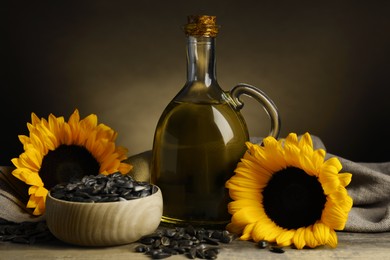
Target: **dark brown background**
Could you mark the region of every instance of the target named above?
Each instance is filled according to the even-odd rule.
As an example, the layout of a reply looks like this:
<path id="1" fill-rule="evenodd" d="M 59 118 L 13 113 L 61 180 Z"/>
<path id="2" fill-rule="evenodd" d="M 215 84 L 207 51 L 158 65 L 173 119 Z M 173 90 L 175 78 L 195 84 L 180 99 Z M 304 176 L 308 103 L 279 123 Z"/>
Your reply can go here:
<path id="1" fill-rule="evenodd" d="M 272 98 L 279 108 L 282 118 L 282 137 L 291 131 L 301 134 L 307 131 L 322 138 L 329 152 L 356 161 L 390 161 L 389 122 L 389 93 L 390 1 L 158 1 L 81 1 L 69 0 L 65 1 L 2 1 L 2 49 L 1 105 L 0 165 L 9 165 L 11 158 L 18 156 L 23 151 L 17 135 L 28 133 L 26 123 L 30 121 L 31 111 L 46 119 L 49 113 L 67 118 L 77 107 L 83 117 L 91 113 L 97 114 L 100 122 L 107 124 L 119 132 L 118 144 L 128 147 L 130 155 L 151 149 L 154 130 L 158 119 L 165 106 L 184 84 L 186 74 L 185 63 L 185 40 L 181 28 L 188 14 L 216 14 L 221 29 L 217 44 L 218 76 L 220 85 L 227 90 L 237 83 L 244 82 L 258 86 Z M 267 117 L 258 104 L 247 99 L 244 113 L 252 136 L 266 135 L 269 126 Z"/>

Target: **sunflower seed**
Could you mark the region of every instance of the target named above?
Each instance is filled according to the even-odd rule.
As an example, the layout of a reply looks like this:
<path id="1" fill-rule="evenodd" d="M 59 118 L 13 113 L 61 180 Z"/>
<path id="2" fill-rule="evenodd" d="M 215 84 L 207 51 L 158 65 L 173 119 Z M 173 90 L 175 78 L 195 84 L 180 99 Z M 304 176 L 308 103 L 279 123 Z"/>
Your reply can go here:
<path id="1" fill-rule="evenodd" d="M 15 237 L 11 240 L 13 243 L 28 244 L 30 243 L 30 240 L 27 238 L 21 236 L 17 236 Z"/>
<path id="2" fill-rule="evenodd" d="M 211 235 L 211 238 L 217 239 L 221 239 L 222 237 L 222 231 L 216 230 L 217 231 L 213 231 Z"/>
<path id="3" fill-rule="evenodd" d="M 161 243 L 162 245 L 161 240 L 158 240 L 158 239 L 154 241 L 152 245 L 153 248 L 160 248 Z"/>
<path id="4" fill-rule="evenodd" d="M 161 244 L 164 246 L 169 246 L 170 244 L 170 239 L 167 237 L 165 236 L 161 238 Z"/>
<path id="5" fill-rule="evenodd" d="M 206 259 L 215 259 L 217 258 L 217 254 L 219 253 L 217 249 L 211 248 L 210 249 L 206 249 L 204 253 Z"/>
<path id="6" fill-rule="evenodd" d="M 141 243 L 145 245 L 152 245 L 154 243 L 155 239 L 156 238 L 150 237 L 146 237 L 142 238 L 138 241 Z"/>
<path id="7" fill-rule="evenodd" d="M 191 259 L 195 259 L 196 258 L 196 254 L 197 250 L 194 246 L 194 248 L 191 248 L 188 253 L 188 257 Z"/>
<path id="8" fill-rule="evenodd" d="M 152 258 L 155 259 L 163 259 L 171 256 L 171 254 L 163 251 L 159 252 L 161 251 L 159 251 L 157 252 L 153 254 L 152 253 Z"/>
<path id="9" fill-rule="evenodd" d="M 82 179 L 73 179 L 68 183 L 59 184 L 52 188 L 50 192 L 53 197 L 63 200 L 79 202 L 110 202 L 130 200 L 149 196 L 154 193 L 157 192 L 158 188 L 146 182 L 138 182 L 128 175 L 123 175 L 118 172 L 107 176 L 102 174 L 96 175 L 97 176 L 91 175 L 83 176 Z"/>
<path id="10" fill-rule="evenodd" d="M 163 252 L 173 255 L 175 255 L 179 254 L 179 252 L 173 248 L 171 248 L 166 246 L 162 248 Z"/>
<path id="11" fill-rule="evenodd" d="M 267 248 L 269 244 L 268 241 L 264 240 L 260 240 L 257 244 L 257 246 L 261 249 Z"/>
<path id="12" fill-rule="evenodd" d="M 148 249 L 149 248 L 144 245 L 137 245 L 139 246 L 135 247 L 135 252 L 140 252 L 145 253 Z"/>
<path id="13" fill-rule="evenodd" d="M 269 250 L 274 253 L 284 253 L 285 251 L 280 247 L 275 246 L 271 246 Z"/>
<path id="14" fill-rule="evenodd" d="M 219 241 L 216 239 L 214 239 L 210 237 L 205 237 L 204 239 L 207 244 L 214 245 L 219 245 Z"/>
<path id="15" fill-rule="evenodd" d="M 234 235 L 225 230 L 225 231 L 222 232 L 222 236 L 219 239 L 220 242 L 227 244 L 232 242 L 234 238 Z"/>
<path id="16" fill-rule="evenodd" d="M 206 230 L 203 228 L 195 228 L 192 226 L 185 227 L 166 228 L 149 235 L 145 236 L 137 241 L 150 249 L 147 254 L 154 258 L 165 258 L 171 255 L 181 254 L 186 256 L 191 259 L 199 258 L 206 259 L 216 259 L 219 253 L 219 242 L 226 243 L 231 243 L 234 237 L 228 231 L 214 230 Z M 135 249 L 136 253 L 137 249 Z"/>

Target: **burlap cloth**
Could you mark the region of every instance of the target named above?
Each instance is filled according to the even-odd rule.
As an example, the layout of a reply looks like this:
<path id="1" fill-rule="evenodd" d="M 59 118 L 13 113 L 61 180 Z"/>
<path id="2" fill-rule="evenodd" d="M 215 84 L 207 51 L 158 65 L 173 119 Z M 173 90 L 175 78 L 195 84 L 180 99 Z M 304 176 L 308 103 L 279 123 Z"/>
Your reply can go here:
<path id="1" fill-rule="evenodd" d="M 357 232 L 385 232 L 390 231 L 390 162 L 376 163 L 360 163 L 351 161 L 337 156 L 340 160 L 343 166 L 342 172 L 348 172 L 352 173 L 352 181 L 347 187 L 349 194 L 353 199 L 353 206 L 350 212 L 346 226 L 344 231 Z M 4 219 L 12 222 L 37 221 L 44 220 L 44 216 L 38 217 L 32 216 L 30 211 L 25 208 L 26 202 L 28 197 L 27 192 L 28 187 L 11 175 L 12 167 L 0 167 L 0 219 Z M 151 151 L 147 151 L 130 157 L 128 161 L 134 166 L 132 174 L 138 181 L 149 181 L 150 167 Z M 321 148 L 325 149 L 324 145 L 318 137 L 312 136 L 315 149 Z M 262 138 L 252 138 L 251 142 L 259 142 Z M 328 153 L 327 157 L 336 156 Z"/>

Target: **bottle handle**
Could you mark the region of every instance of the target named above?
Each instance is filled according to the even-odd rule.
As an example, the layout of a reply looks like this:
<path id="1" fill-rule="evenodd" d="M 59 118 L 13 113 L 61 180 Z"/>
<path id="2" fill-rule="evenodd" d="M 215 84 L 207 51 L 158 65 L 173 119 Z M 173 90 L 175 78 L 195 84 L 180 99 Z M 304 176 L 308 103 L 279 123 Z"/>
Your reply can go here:
<path id="1" fill-rule="evenodd" d="M 237 109 L 243 109 L 244 103 L 240 100 L 240 96 L 244 94 L 255 99 L 257 101 L 262 104 L 263 107 L 267 113 L 271 121 L 271 126 L 269 135 L 276 138 L 279 136 L 280 130 L 281 121 L 279 113 L 277 108 L 273 101 L 261 90 L 251 85 L 243 83 L 239 83 L 234 87 L 230 90 L 230 95 Z"/>

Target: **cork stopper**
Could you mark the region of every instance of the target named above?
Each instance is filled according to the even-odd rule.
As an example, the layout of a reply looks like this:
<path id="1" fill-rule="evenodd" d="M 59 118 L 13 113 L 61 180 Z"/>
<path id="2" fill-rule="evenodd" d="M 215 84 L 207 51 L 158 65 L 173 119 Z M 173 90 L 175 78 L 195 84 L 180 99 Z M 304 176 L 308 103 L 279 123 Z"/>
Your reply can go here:
<path id="1" fill-rule="evenodd" d="M 188 23 L 184 26 L 184 30 L 187 36 L 197 36 L 212 37 L 216 37 L 219 27 L 216 23 L 216 16 L 202 15 L 190 15 L 186 18 L 188 18 Z"/>

